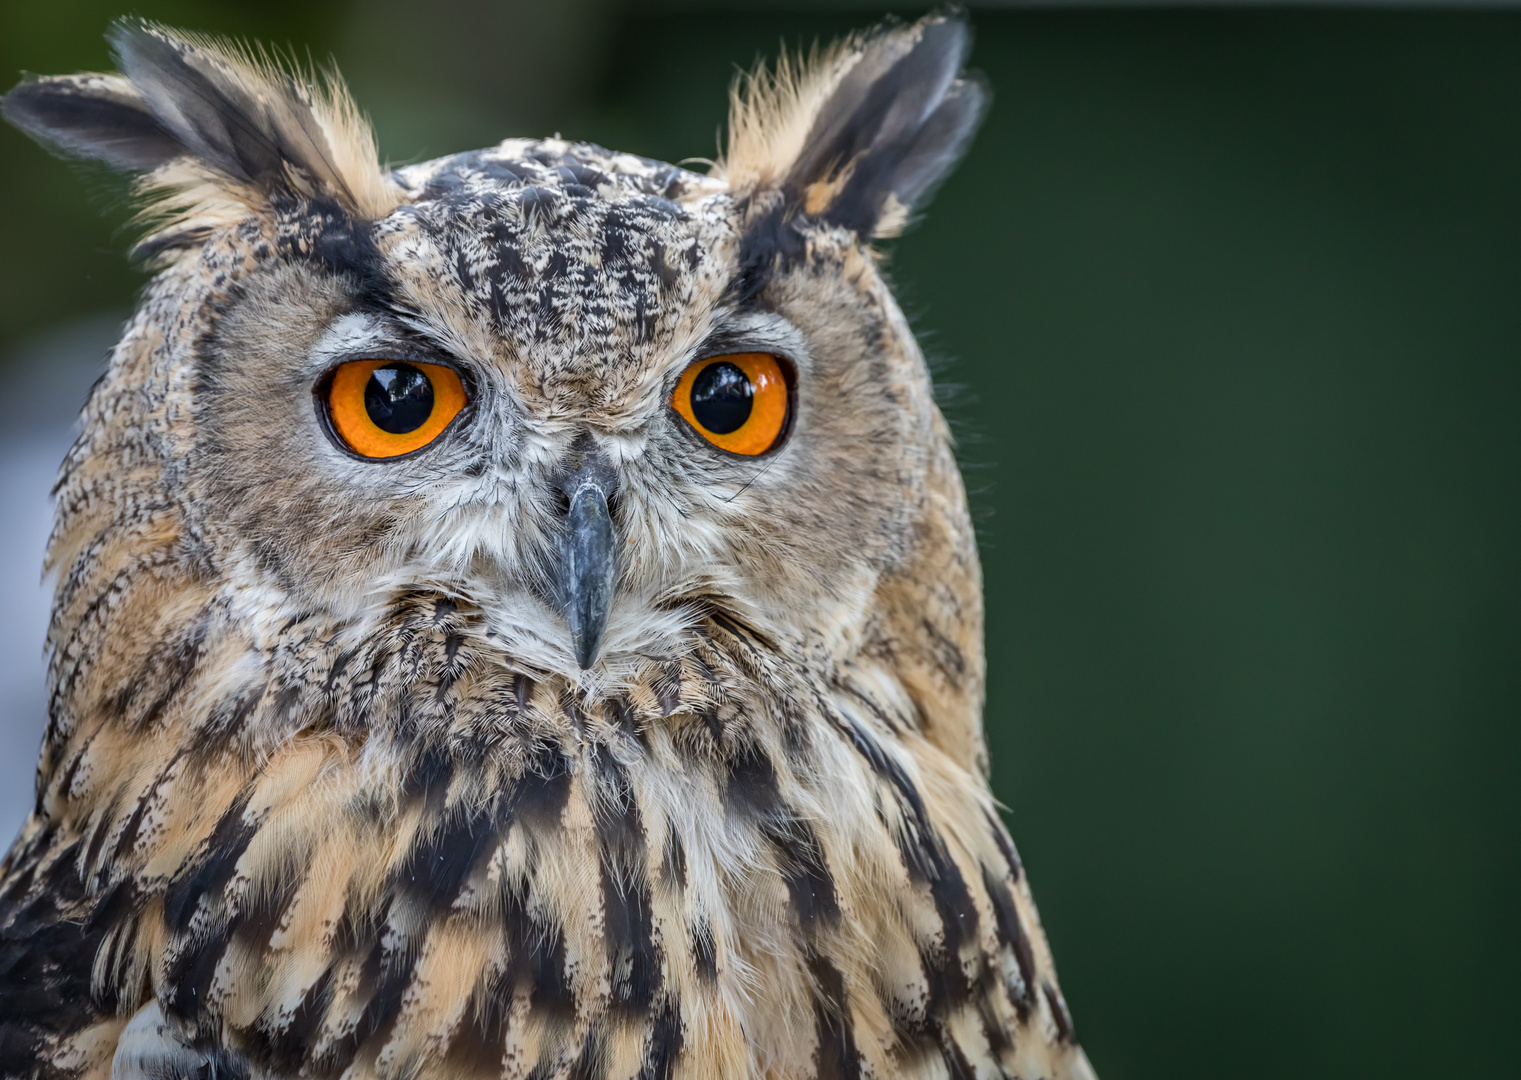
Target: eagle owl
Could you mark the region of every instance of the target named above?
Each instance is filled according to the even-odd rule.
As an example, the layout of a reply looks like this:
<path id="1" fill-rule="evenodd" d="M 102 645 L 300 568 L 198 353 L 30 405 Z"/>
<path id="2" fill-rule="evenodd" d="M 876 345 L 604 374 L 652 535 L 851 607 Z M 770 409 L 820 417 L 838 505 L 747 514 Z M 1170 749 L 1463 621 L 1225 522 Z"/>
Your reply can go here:
<path id="1" fill-rule="evenodd" d="M 389 171 L 342 86 L 227 44 L 132 21 L 112 31 L 119 72 L 26 80 L 4 99 L 5 117 L 55 149 L 134 174 L 149 230 L 135 253 L 157 270 L 83 410 L 81 433 L 61 467 L 48 564 L 57 581 L 49 637 L 50 711 L 32 814 L 0 876 L 0 1072 L 4 1077 L 689 1080 L 1088 1077 L 1024 875 L 985 781 L 981 577 L 964 489 L 921 353 L 880 272 L 873 243 L 900 230 L 969 143 L 987 95 L 963 70 L 970 36 L 962 18 L 887 25 L 737 84 L 725 156 L 706 174 L 562 139 L 520 140 Z"/>

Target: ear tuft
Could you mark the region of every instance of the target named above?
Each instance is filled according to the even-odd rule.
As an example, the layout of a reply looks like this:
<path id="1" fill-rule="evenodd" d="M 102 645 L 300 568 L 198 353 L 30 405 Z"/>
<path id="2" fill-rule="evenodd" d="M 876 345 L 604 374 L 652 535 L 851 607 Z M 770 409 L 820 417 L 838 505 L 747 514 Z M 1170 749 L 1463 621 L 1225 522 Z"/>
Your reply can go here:
<path id="1" fill-rule="evenodd" d="M 185 151 L 144 108 L 140 97 L 127 79 L 122 76 L 87 74 L 77 76 L 27 79 L 0 99 L 0 110 L 7 121 L 29 135 L 68 156 L 96 159 L 119 171 L 150 172 Z"/>
<path id="2" fill-rule="evenodd" d="M 780 191 L 791 212 L 856 231 L 864 240 L 895 235 L 927 201 L 964 152 L 985 113 L 989 95 L 983 82 L 963 70 L 972 37 L 964 14 L 951 12 L 931 15 L 912 25 L 889 24 L 802 59 L 783 55 L 773 70 L 762 69 L 737 81 L 731 100 L 729 148 L 716 170 L 738 192 Z"/>
<path id="3" fill-rule="evenodd" d="M 148 204 L 145 214 L 159 224 L 159 232 L 144 243 L 155 251 L 175 246 L 175 238 L 195 239 L 211 228 L 265 209 L 278 196 L 328 199 L 360 219 L 382 218 L 400 202 L 400 191 L 380 166 L 372 132 L 335 73 L 319 76 L 224 41 L 176 32 L 144 22 L 123 21 L 109 32 L 121 75 L 83 75 L 29 79 L 13 89 L 0 104 L 6 119 L 56 151 L 136 174 Z"/>

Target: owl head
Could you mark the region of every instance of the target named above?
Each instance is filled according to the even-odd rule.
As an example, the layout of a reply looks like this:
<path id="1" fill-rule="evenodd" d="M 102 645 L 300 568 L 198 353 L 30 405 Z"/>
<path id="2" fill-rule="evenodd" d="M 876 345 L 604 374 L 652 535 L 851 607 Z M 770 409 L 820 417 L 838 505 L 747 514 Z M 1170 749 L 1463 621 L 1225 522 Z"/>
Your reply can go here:
<path id="1" fill-rule="evenodd" d="M 135 252 L 159 270 L 91 402 L 66 472 L 51 558 L 65 597 L 70 570 L 103 542 L 174 560 L 219 592 L 255 632 L 316 611 L 356 638 L 383 632 L 397 599 L 427 591 L 470 606 L 510 662 L 596 695 L 618 691 L 649 659 L 681 656 L 694 625 L 724 619 L 808 664 L 885 651 L 922 707 L 971 731 L 982 698 L 980 578 L 963 489 L 920 351 L 880 272 L 875 242 L 900 232 L 966 148 L 987 103 L 984 88 L 962 72 L 970 37 L 961 17 L 939 15 L 853 37 L 828 52 L 741 79 L 733 94 L 728 151 L 707 175 L 578 142 L 521 139 L 392 171 L 381 166 L 371 134 L 337 79 L 280 68 L 227 44 L 136 22 L 112 33 L 120 74 L 31 79 L 5 97 L 5 117 L 51 147 L 135 175 L 150 230 Z"/>

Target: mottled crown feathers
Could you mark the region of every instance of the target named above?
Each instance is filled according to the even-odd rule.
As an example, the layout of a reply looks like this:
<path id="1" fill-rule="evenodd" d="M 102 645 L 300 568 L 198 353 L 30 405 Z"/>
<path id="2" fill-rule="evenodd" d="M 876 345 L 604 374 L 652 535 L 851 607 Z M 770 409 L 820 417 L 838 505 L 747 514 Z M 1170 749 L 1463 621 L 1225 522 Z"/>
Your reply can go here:
<path id="1" fill-rule="evenodd" d="M 972 37 L 964 15 L 952 12 L 932 15 L 912 25 L 889 23 L 804 58 L 783 54 L 774 67 L 739 77 L 732 91 L 727 153 L 714 169 L 737 191 L 781 191 L 788 212 L 854 230 L 865 239 L 895 235 L 927 200 L 966 149 L 986 109 L 990 95 L 982 81 L 963 70 Z"/>
<path id="2" fill-rule="evenodd" d="M 399 191 L 380 165 L 372 132 L 335 73 L 321 77 L 225 41 L 178 32 L 140 21 L 122 21 L 109 34 L 121 74 L 87 74 L 27 79 L 2 99 L 5 119 L 60 152 L 140 175 L 147 216 L 159 229 L 144 245 L 154 251 L 194 241 L 216 227 L 244 217 L 283 195 L 330 200 L 357 217 L 373 219 L 389 213 L 399 202 Z"/>

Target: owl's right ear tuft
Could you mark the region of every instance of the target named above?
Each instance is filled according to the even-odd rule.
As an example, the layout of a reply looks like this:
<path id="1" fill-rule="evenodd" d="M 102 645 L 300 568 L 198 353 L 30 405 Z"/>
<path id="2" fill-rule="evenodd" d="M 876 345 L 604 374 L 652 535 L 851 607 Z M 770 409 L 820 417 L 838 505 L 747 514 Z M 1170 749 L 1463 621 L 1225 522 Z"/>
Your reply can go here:
<path id="1" fill-rule="evenodd" d="M 224 41 L 180 33 L 141 21 L 122 21 L 109 34 L 121 73 L 30 78 L 0 99 L 4 118 L 42 143 L 67 156 L 97 161 L 117 170 L 135 174 L 157 232 L 143 246 L 158 252 L 205 235 L 211 229 L 265 211 L 282 196 L 330 201 L 349 214 L 373 221 L 396 207 L 400 192 L 380 165 L 372 133 L 336 75 L 321 78 Z"/>

